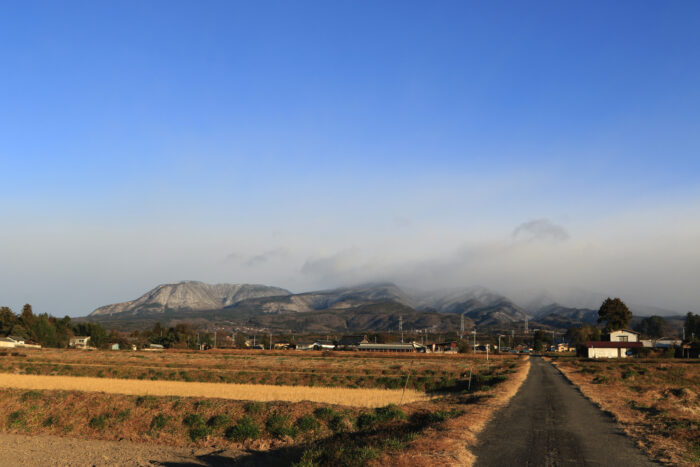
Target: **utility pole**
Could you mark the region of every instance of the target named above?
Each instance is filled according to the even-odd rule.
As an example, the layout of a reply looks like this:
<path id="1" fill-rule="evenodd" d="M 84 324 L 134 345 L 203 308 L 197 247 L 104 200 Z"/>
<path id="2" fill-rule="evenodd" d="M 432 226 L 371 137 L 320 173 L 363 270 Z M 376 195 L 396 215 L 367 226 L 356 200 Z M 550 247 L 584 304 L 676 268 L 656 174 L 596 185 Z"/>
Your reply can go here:
<path id="1" fill-rule="evenodd" d="M 464 314 L 461 314 L 460 332 L 460 340 L 464 339 L 463 338 L 464 330 Z"/>
<path id="2" fill-rule="evenodd" d="M 215 330 L 214 335 L 214 348 L 216 348 L 217 342 L 217 333 Z"/>
<path id="3" fill-rule="evenodd" d="M 501 337 L 505 337 L 504 336 L 499 334 L 498 337 L 498 350 L 500 354 L 502 351 L 500 341 L 501 343 Z"/>
<path id="4" fill-rule="evenodd" d="M 404 341 L 403 334 L 403 323 L 402 316 L 400 316 L 399 319 L 399 330 L 401 334 L 401 343 L 405 342 Z"/>
<path id="5" fill-rule="evenodd" d="M 473 351 L 475 354 L 476 348 L 476 336 L 477 332 L 475 327 L 473 331 L 472 330 L 473 336 Z"/>
<path id="6" fill-rule="evenodd" d="M 269 345 L 269 349 L 272 350 L 272 342 L 271 331 L 269 331 L 269 339 L 270 343 Z"/>

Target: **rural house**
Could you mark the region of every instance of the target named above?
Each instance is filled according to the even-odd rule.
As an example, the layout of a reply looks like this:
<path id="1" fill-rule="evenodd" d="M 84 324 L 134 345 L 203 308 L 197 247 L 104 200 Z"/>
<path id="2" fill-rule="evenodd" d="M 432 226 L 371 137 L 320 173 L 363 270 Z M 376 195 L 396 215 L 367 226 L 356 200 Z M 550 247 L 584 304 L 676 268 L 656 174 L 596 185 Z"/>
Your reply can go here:
<path id="1" fill-rule="evenodd" d="M 76 336 L 69 339 L 69 347 L 74 348 L 81 348 L 85 349 L 89 346 L 90 336 Z"/>
<path id="2" fill-rule="evenodd" d="M 644 347 L 639 340 L 640 333 L 631 330 L 623 329 L 610 332 L 609 341 L 586 341 L 587 353 L 588 358 L 625 358 L 631 354 L 632 349 Z"/>

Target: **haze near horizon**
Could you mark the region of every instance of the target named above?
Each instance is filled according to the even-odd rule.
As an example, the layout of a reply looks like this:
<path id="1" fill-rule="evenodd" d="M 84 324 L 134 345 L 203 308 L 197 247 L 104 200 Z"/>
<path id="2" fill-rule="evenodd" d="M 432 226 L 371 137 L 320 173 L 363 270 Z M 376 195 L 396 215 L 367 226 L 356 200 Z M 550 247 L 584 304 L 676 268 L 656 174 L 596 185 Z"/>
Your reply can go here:
<path id="1" fill-rule="evenodd" d="M 700 266 L 700 90 L 700 4 L 693 2 L 441 2 L 429 5 L 423 2 L 139 2 L 20 2 L 6 4 L 0 17 L 1 58 L 6 72 L 0 76 L 0 303 L 19 311 L 25 302 L 54 315 L 82 316 L 103 305 L 134 299 L 158 284 L 185 280 L 276 285 L 297 292 L 383 280 L 422 290 L 480 285 L 523 301 L 546 291 L 575 306 L 578 293 L 594 293 L 680 312 L 698 311 Z"/>

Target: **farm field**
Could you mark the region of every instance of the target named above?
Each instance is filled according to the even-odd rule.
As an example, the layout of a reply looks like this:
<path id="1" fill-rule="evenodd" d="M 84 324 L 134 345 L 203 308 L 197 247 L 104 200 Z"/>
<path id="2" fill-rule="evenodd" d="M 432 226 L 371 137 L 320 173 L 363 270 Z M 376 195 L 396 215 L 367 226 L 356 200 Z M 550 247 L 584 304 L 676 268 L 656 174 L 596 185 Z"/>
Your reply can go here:
<path id="1" fill-rule="evenodd" d="M 145 352 L 114 351 L 108 352 L 48 349 L 0 352 L 0 372 L 41 375 L 82 376 L 151 380 L 228 383 L 399 389 L 407 388 L 427 392 L 454 387 L 456 378 L 470 368 L 463 357 L 455 355 L 396 354 L 371 354 L 354 352 L 240 351 L 208 351 L 204 353 L 191 351 Z M 410 375 L 406 385 L 406 374 Z"/>
<path id="2" fill-rule="evenodd" d="M 370 463 L 393 465 L 426 465 L 438 462 L 449 465 L 464 465 L 470 462 L 468 447 L 493 412 L 511 397 L 525 377 L 529 364 L 527 359 L 511 356 L 493 358 L 487 363 L 483 356 L 372 355 L 284 352 L 259 353 L 241 352 L 175 352 L 149 353 L 41 350 L 6 355 L 3 360 L 5 374 L 0 377 L 0 387 L 21 379 L 87 381 L 57 372 L 38 372 L 27 368 L 63 368 L 67 365 L 73 375 L 93 374 L 93 361 L 122 370 L 118 379 L 89 377 L 92 391 L 79 390 L 17 388 L 7 387 L 0 389 L 0 429 L 6 433 L 31 434 L 111 441 L 123 440 L 177 447 L 245 452 L 246 460 L 254 462 L 308 465 L 366 465 Z M 274 379 L 274 385 L 253 385 L 238 400 L 214 395 L 203 397 L 194 391 L 181 395 L 122 394 L 96 392 L 122 383 L 165 385 L 233 387 L 237 384 L 201 382 L 138 377 L 150 368 L 164 370 L 174 367 L 200 376 L 208 369 L 226 371 L 268 371 L 270 379 L 276 376 L 275 364 L 283 371 L 284 378 L 305 374 L 317 375 L 314 386 L 288 385 Z M 365 368 L 403 382 L 422 376 L 431 388 L 429 393 L 409 388 L 400 400 L 404 388 L 387 391 L 380 382 L 369 389 L 359 389 L 355 379 L 348 380 L 339 376 L 367 377 Z M 280 391 L 279 399 L 263 401 L 253 400 L 267 389 Z M 333 395 L 309 400 L 290 395 L 304 391 Z M 347 393 L 363 393 L 365 400 L 353 404 Z M 134 379 L 124 378 L 133 371 L 139 371 Z M 399 400 L 381 398 L 388 393 Z"/>
<path id="3" fill-rule="evenodd" d="M 691 466 L 700 463 L 700 363 L 696 361 L 664 359 L 593 360 L 566 358 L 553 358 L 553 362 L 568 379 L 579 387 L 584 394 L 604 410 L 612 414 L 627 433 L 653 458 L 665 464 Z"/>

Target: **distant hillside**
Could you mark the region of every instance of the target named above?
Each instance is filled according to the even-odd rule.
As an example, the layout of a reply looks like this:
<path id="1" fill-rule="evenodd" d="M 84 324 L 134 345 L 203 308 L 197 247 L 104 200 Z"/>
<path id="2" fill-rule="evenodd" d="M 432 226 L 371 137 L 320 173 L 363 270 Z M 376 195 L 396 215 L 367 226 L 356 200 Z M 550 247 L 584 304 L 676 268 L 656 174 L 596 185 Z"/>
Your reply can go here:
<path id="1" fill-rule="evenodd" d="M 421 298 L 419 310 L 433 309 L 437 312 L 463 314 L 480 326 L 496 326 L 509 323 L 525 321 L 529 316 L 524 309 L 518 306 L 506 297 L 482 287 L 470 287 L 470 288 L 446 290 L 424 294 Z"/>
<path id="2" fill-rule="evenodd" d="M 226 325 L 303 332 L 385 331 L 398 328 L 399 318 L 403 320 L 404 329 L 459 330 L 461 315 L 465 315 L 465 328 L 477 327 L 506 328 L 520 327 L 527 318 L 533 326 L 565 329 L 574 326 L 597 323 L 597 310 L 585 308 L 572 308 L 549 302 L 549 297 L 538 297 L 537 303 L 548 303 L 531 314 L 506 297 L 483 287 L 472 287 L 411 294 L 391 283 L 372 283 L 356 286 L 294 294 L 284 289 L 262 285 L 236 284 L 208 284 L 191 281 L 161 285 L 135 300 L 99 307 L 87 319 L 122 329 L 137 329 L 159 322 L 163 324 L 186 321 L 204 327 L 217 323 Z"/>
<path id="3" fill-rule="evenodd" d="M 571 308 L 562 306 L 555 303 L 539 309 L 535 314 L 534 320 L 538 323 L 557 328 L 567 328 L 578 325 L 585 324 L 597 324 L 598 312 L 597 310 L 582 308 Z"/>
<path id="4" fill-rule="evenodd" d="M 261 285 L 239 284 L 217 284 L 213 285 L 195 281 L 184 281 L 174 284 L 166 284 L 160 285 L 135 300 L 104 306 L 96 309 L 89 315 L 93 317 L 122 314 L 127 315 L 137 315 L 147 312 L 157 312 L 161 313 L 167 310 L 206 310 L 219 309 L 245 300 L 262 297 L 291 295 L 291 292 L 280 288 Z"/>

